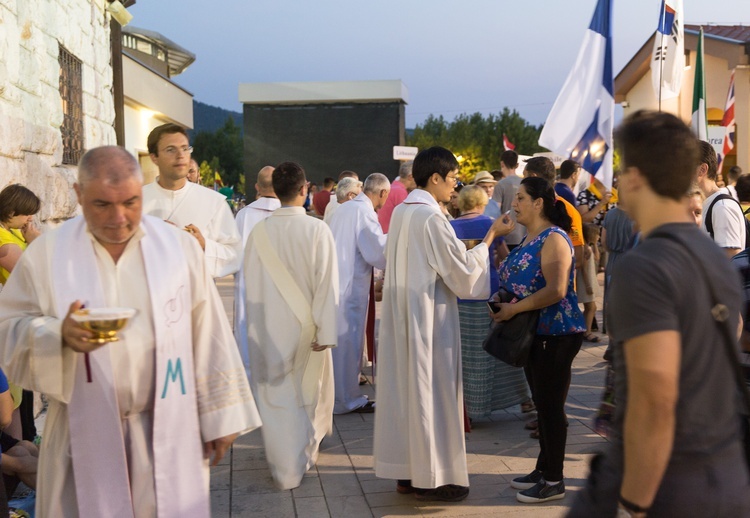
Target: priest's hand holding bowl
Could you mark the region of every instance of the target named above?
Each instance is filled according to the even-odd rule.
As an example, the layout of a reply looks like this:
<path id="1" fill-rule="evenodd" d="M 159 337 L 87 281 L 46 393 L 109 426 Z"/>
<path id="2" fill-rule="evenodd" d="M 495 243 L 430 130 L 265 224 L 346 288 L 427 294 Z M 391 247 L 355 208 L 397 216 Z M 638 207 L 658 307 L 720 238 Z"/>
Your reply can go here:
<path id="1" fill-rule="evenodd" d="M 510 211 L 507 211 L 495 220 L 484 238 L 483 242 L 489 247 L 496 238 L 508 235 L 515 227 L 516 223 L 510 216 Z"/>
<path id="2" fill-rule="evenodd" d="M 70 305 L 68 313 L 62 323 L 62 327 L 61 332 L 63 345 L 68 347 L 77 352 L 82 353 L 90 353 L 105 344 L 90 341 L 94 338 L 94 333 L 84 328 L 70 316 L 75 312 L 78 311 L 83 307 L 83 303 L 78 300 Z"/>

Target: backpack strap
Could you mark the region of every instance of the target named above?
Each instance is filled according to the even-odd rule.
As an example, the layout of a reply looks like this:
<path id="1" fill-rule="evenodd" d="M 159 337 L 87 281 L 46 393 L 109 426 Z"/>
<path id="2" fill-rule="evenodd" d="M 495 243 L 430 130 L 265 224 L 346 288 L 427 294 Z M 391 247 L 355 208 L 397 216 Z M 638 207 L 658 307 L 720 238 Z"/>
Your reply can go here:
<path id="1" fill-rule="evenodd" d="M 721 193 L 712 201 L 708 208 L 704 217 L 706 228 L 712 240 L 714 239 L 713 220 L 712 221 L 713 212 L 713 208 L 716 203 L 721 200 L 729 199 L 733 200 L 739 204 L 731 195 L 725 193 Z"/>

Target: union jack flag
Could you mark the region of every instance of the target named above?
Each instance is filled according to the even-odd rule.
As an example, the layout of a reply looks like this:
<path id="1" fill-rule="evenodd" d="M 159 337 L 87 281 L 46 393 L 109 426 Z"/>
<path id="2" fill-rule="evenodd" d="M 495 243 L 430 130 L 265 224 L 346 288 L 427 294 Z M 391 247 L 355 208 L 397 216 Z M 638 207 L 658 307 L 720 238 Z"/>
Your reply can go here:
<path id="1" fill-rule="evenodd" d="M 735 71 L 733 70 L 731 75 L 726 103 L 725 106 L 724 114 L 721 125 L 725 128 L 725 134 L 722 152 L 719 157 L 719 168 L 723 163 L 724 159 L 734 147 L 735 135 Z"/>

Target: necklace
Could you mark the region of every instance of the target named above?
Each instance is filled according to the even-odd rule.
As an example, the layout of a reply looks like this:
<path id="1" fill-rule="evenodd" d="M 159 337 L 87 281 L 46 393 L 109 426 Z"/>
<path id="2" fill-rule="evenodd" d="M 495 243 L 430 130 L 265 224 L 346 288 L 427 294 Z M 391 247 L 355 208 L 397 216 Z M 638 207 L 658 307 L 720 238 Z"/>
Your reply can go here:
<path id="1" fill-rule="evenodd" d="M 478 212 L 474 211 L 470 211 L 462 214 L 458 217 L 462 218 L 466 216 L 473 215 L 479 216 L 480 215 L 482 215 Z"/>

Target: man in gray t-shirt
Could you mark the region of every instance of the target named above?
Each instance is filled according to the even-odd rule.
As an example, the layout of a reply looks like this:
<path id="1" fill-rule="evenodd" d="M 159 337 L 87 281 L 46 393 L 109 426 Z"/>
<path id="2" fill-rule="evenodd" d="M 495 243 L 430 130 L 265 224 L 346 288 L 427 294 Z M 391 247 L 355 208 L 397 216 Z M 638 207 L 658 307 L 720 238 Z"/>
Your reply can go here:
<path id="1" fill-rule="evenodd" d="M 742 405 L 738 396 L 738 387 L 720 332 L 712 316 L 711 284 L 728 310 L 730 329 L 737 329 L 741 307 L 740 280 L 723 253 L 693 222 L 684 200 L 691 183 L 698 158 L 698 142 L 683 122 L 671 114 L 641 111 L 627 118 L 615 134 L 616 147 L 620 150 L 622 169 L 619 180 L 620 201 L 639 227 L 643 238 L 637 247 L 625 253 L 614 268 L 608 293 L 607 320 L 614 351 L 615 391 L 614 435 L 608 451 L 593 463 L 586 488 L 578 494 L 569 516 L 711 516 L 727 517 L 750 516 L 750 482 L 740 432 Z"/>
<path id="2" fill-rule="evenodd" d="M 510 211 L 510 217 L 515 223 L 516 219 L 515 212 L 511 210 L 511 205 L 519 188 L 522 178 L 515 173 L 518 166 L 518 154 L 513 150 L 506 150 L 501 155 L 501 170 L 503 174 L 503 178 L 496 185 L 493 194 L 492 199 L 499 204 L 501 214 Z M 514 230 L 505 237 L 505 242 L 511 249 L 518 245 L 526 234 L 526 228 L 522 225 L 516 223 Z"/>

